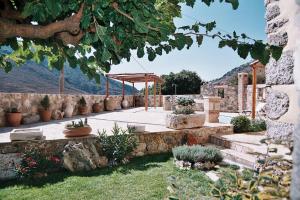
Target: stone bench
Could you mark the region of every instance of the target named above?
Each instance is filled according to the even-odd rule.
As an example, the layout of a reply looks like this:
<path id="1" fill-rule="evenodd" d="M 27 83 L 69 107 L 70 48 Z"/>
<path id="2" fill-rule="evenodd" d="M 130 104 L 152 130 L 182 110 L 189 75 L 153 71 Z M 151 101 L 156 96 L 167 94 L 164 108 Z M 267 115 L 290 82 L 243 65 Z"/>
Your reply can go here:
<path id="1" fill-rule="evenodd" d="M 41 129 L 37 128 L 31 128 L 27 129 L 15 129 L 10 133 L 10 137 L 11 141 L 19 141 L 36 140 L 44 140 L 45 138 L 45 136 L 43 136 L 43 133 Z"/>

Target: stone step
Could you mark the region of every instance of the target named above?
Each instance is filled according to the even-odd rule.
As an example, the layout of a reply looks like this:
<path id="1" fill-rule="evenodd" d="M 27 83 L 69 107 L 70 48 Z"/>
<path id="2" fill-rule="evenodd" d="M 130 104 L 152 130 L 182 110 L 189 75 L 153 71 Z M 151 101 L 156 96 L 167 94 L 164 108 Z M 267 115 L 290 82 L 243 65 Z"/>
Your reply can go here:
<path id="1" fill-rule="evenodd" d="M 250 154 L 238 152 L 234 150 L 230 149 L 225 149 L 221 150 L 222 153 L 224 158 L 224 162 L 226 162 L 230 164 L 236 164 L 244 168 L 255 169 L 256 161 L 257 160 L 255 156 Z"/>
<path id="2" fill-rule="evenodd" d="M 222 137 L 222 135 L 211 135 L 209 139 L 210 144 L 211 143 L 225 148 L 234 150 L 241 153 L 251 153 L 258 152 L 262 153 L 266 152 L 266 147 L 264 147 L 260 145 L 252 143 L 246 143 L 231 141 L 226 138 Z"/>

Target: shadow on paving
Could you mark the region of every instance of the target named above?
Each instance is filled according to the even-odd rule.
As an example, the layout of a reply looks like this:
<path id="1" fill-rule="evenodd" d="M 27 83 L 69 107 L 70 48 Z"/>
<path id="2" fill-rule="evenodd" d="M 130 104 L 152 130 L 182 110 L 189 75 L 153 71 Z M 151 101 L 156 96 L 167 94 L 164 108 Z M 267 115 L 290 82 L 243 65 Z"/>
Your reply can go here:
<path id="1" fill-rule="evenodd" d="M 152 168 L 161 167 L 163 163 L 167 162 L 172 156 L 171 154 L 158 154 L 160 155 L 155 155 L 140 157 L 133 158 L 130 163 L 113 167 L 107 167 L 91 171 L 75 172 L 73 173 L 68 171 L 64 171 L 48 174 L 48 176 L 40 179 L 34 179 L 14 180 L 5 182 L 0 184 L 0 189 L 6 187 L 19 185 L 20 186 L 27 186 L 42 187 L 47 184 L 54 184 L 59 182 L 63 182 L 66 178 L 74 176 L 81 177 L 94 177 L 99 176 L 100 179 L 102 176 L 106 176 L 116 172 L 120 173 L 124 175 L 129 174 L 133 171 L 145 171 Z"/>

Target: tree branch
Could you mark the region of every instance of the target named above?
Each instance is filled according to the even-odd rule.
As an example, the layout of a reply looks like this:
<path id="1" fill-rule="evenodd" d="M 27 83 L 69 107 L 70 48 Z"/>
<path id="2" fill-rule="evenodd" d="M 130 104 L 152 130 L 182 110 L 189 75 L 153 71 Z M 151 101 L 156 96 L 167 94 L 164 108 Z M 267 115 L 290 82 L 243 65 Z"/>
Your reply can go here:
<path id="1" fill-rule="evenodd" d="M 15 37 L 19 37 L 31 39 L 46 39 L 51 37 L 58 33 L 62 33 L 65 32 L 72 36 L 80 35 L 81 31 L 80 26 L 80 21 L 82 17 L 83 13 L 84 4 L 82 4 L 79 10 L 76 14 L 65 19 L 65 20 L 54 22 L 44 26 L 39 25 L 23 24 L 14 24 L 2 18 L 0 18 L 0 38 L 4 39 L 9 38 Z M 66 37 L 62 37 L 60 38 L 64 38 Z"/>

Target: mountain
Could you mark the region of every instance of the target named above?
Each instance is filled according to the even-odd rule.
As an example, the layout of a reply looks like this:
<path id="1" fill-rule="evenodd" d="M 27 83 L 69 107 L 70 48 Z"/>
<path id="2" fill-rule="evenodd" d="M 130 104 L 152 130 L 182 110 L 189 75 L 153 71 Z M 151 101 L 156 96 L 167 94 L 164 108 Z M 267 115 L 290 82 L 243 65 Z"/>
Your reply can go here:
<path id="1" fill-rule="evenodd" d="M 12 71 L 7 74 L 0 67 L 0 92 L 9 92 L 32 93 L 59 93 L 59 71 L 54 69 L 53 70 L 49 70 L 45 63 L 40 65 L 35 63 L 29 60 L 27 63 L 20 67 L 14 67 Z M 78 67 L 73 69 L 66 64 L 64 68 L 65 80 L 65 93 L 68 94 L 99 94 L 104 95 L 106 91 L 106 77 L 102 75 L 100 80 L 101 84 L 99 85 L 93 80 L 89 80 L 81 71 Z M 118 81 L 110 79 L 110 94 L 122 94 L 122 83 Z M 125 94 L 132 94 L 132 87 L 128 85 L 125 85 Z M 135 89 L 135 94 L 139 91 Z"/>
<path id="2" fill-rule="evenodd" d="M 209 82 L 210 83 L 214 85 L 223 85 L 237 84 L 237 77 L 238 73 L 242 73 L 242 72 L 246 73 L 250 73 L 252 70 L 251 66 L 249 65 L 253 62 L 249 62 L 249 63 L 244 64 L 231 70 L 222 76 L 221 78 L 215 79 Z"/>

